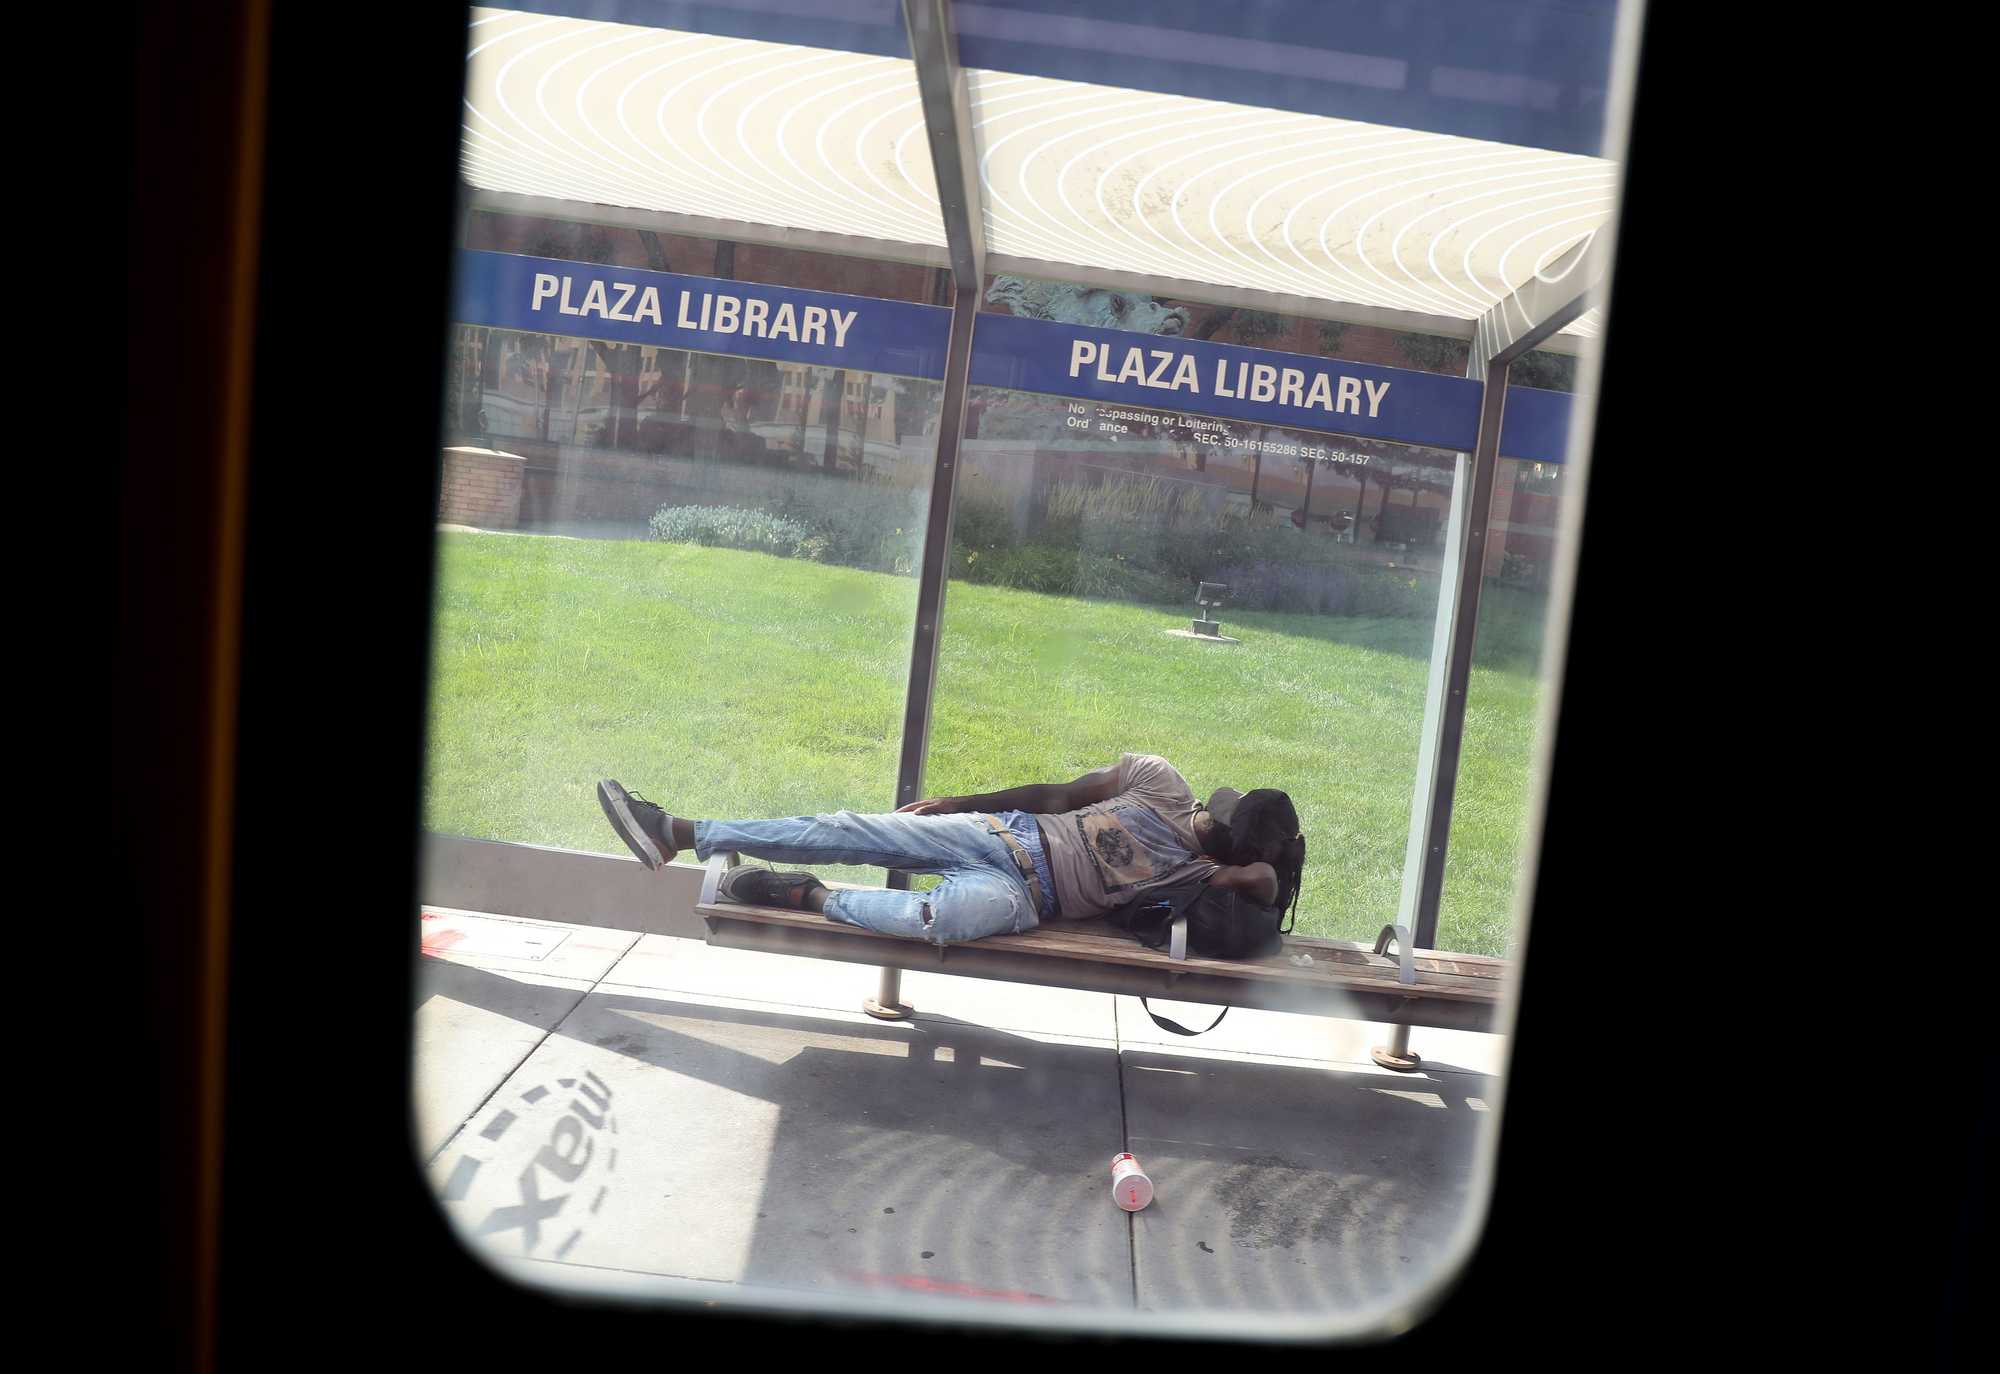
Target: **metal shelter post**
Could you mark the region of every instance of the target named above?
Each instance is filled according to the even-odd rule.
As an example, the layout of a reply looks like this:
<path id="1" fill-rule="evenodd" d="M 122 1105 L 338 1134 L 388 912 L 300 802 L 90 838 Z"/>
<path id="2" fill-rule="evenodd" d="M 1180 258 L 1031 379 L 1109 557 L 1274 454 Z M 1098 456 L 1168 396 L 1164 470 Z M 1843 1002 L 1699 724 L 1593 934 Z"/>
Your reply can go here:
<path id="1" fill-rule="evenodd" d="M 1513 361 L 1581 315 L 1605 269 L 1607 256 L 1594 232 L 1558 257 L 1478 320 L 1466 374 L 1484 385 L 1474 452 L 1457 455 L 1440 582 L 1440 593 L 1397 923 L 1411 931 L 1417 948 L 1435 948 L 1452 811 L 1486 553 L 1490 507 L 1498 463 L 1508 369 Z M 1408 1052 L 1408 1026 L 1397 1026 L 1390 1045 L 1373 1049 L 1374 1060 L 1384 1067 L 1410 1072 L 1420 1066 L 1420 1057 Z"/>
<path id="2" fill-rule="evenodd" d="M 946 354 L 938 440 L 923 548 L 896 792 L 898 806 L 921 798 L 940 634 L 973 333 L 984 275 L 984 247 L 968 86 L 957 60 L 956 39 L 948 0 L 902 0 L 944 222 L 954 290 L 953 312 Z M 877 995 L 864 1001 L 864 1011 L 880 1019 L 905 1020 L 914 1009 L 900 1000 L 900 968 L 883 967 Z M 908 887 L 907 874 L 891 874 L 891 886 Z"/>

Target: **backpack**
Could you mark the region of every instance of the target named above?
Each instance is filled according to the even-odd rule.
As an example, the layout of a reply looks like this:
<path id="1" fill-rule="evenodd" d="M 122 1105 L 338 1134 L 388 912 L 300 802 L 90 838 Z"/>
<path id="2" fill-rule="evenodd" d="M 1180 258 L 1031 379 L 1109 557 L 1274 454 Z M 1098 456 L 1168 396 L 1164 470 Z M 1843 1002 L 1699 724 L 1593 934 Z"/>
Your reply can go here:
<path id="1" fill-rule="evenodd" d="M 1176 922 L 1185 917 L 1185 950 L 1200 956 L 1235 960 L 1262 958 L 1277 954 L 1282 947 L 1282 935 L 1291 931 L 1290 915 L 1278 906 L 1264 906 L 1240 893 L 1212 889 L 1212 872 L 1155 891 L 1106 914 L 1106 921 L 1114 927 L 1128 932 L 1149 948 L 1170 949 Z M 1227 1013 L 1228 1007 L 1202 1032 L 1191 1031 L 1153 1012 L 1144 998 L 1140 1001 L 1150 1017 L 1165 1030 L 1190 1036 L 1215 1028 Z"/>

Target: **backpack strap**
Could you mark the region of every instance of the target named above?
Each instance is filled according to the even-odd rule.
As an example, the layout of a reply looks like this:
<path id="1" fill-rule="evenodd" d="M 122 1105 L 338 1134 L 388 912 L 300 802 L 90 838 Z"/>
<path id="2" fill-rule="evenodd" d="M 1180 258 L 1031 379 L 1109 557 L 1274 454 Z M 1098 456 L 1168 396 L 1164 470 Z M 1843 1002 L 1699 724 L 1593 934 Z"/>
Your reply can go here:
<path id="1" fill-rule="evenodd" d="M 1214 874 L 1207 873 L 1126 903 L 1104 914 L 1108 924 L 1135 936 L 1150 949 L 1170 948 L 1172 958 L 1185 960 L 1187 943 L 1185 911 L 1209 886 Z"/>
<path id="2" fill-rule="evenodd" d="M 1153 1012 L 1146 998 L 1141 997 L 1142 1007 L 1156 1024 L 1165 1030 L 1184 1036 L 1195 1036 L 1214 1029 L 1226 1015 L 1230 1008 L 1225 1007 L 1210 1026 L 1200 1031 L 1189 1030 L 1173 1021 Z"/>

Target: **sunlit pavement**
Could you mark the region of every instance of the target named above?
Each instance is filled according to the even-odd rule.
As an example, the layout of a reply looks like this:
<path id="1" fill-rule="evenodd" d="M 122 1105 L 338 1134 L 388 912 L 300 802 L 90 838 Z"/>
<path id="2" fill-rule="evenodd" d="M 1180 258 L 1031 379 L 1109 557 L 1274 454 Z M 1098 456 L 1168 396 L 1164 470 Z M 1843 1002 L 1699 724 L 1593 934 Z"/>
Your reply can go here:
<path id="1" fill-rule="evenodd" d="M 1238 1008 L 1214 1031 L 1189 1041 L 1156 1028 L 1136 999 L 912 972 L 902 982 L 914 1019 L 885 1024 L 860 1012 L 879 975 L 868 967 L 712 948 L 695 940 L 426 907 L 416 1022 L 416 1146 L 466 1243 L 495 1256 L 564 1267 L 566 1280 L 655 1276 L 814 1294 L 1118 1309 L 1356 1314 L 1399 1302 L 1437 1273 L 1470 1207 L 1505 1044 L 1496 1036 L 1416 1029 L 1422 1073 L 1391 1074 L 1369 1059 L 1386 1027 Z M 1129 1148 L 1155 1181 L 1156 1201 L 1130 1216 L 1111 1202 L 1109 1161 Z M 1189 1026 L 1207 1025 L 1215 1009 L 1155 1001 L 1154 1009 Z"/>

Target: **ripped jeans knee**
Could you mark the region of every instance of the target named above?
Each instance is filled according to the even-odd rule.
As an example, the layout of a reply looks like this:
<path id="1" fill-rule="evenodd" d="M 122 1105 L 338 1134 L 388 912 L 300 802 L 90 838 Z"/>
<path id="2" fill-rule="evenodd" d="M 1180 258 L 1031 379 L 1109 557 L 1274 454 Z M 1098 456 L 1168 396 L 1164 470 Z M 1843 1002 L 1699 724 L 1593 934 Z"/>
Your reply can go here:
<path id="1" fill-rule="evenodd" d="M 824 913 L 828 918 L 882 933 L 919 939 L 939 946 L 1032 929 L 1037 924 L 1025 886 L 1015 877 L 983 871 L 953 872 L 929 892 L 864 889 L 835 891 L 827 900 Z"/>

